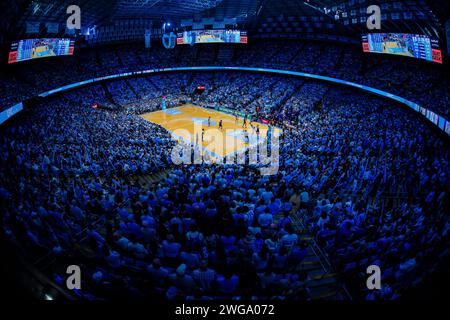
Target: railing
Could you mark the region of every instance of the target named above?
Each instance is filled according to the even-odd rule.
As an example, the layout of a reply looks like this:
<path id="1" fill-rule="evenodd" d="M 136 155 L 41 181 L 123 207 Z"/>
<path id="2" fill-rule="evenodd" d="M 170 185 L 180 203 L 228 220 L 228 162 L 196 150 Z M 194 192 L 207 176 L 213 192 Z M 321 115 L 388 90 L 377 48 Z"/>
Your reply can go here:
<path id="1" fill-rule="evenodd" d="M 320 247 L 317 243 L 314 237 L 310 240 L 311 244 L 310 247 L 313 252 L 319 259 L 321 265 L 325 273 L 323 277 L 330 273 L 334 271 L 331 263 L 327 255 Z M 303 218 L 298 216 L 302 213 L 298 210 L 295 215 L 295 218 L 302 228 L 304 230 L 309 230 L 303 222 Z M 340 285 L 346 297 L 350 300 L 352 300 L 352 297 L 346 287 L 345 284 L 340 282 Z"/>

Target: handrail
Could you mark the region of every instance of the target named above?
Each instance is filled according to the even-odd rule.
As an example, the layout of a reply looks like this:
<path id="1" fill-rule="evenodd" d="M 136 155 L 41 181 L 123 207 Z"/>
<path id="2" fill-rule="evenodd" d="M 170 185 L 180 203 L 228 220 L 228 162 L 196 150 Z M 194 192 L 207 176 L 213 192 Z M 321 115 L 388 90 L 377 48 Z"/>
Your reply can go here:
<path id="1" fill-rule="evenodd" d="M 327 255 L 320 247 L 317 243 L 314 237 L 311 241 L 313 243 L 312 244 L 311 248 L 316 256 L 320 259 L 320 262 L 326 273 L 327 274 L 333 269 L 332 265 L 327 256 Z M 346 287 L 344 283 L 340 281 L 341 286 L 346 295 L 349 300 L 352 300 L 352 297 Z M 304 223 L 302 219 L 298 218 L 298 221 L 302 228 L 306 230 L 308 230 Z M 327 265 L 326 269 L 322 262 L 322 259 Z M 297 213 L 296 211 L 297 218 L 300 212 L 301 211 L 297 211 Z M 317 249 L 318 253 L 316 251 Z"/>

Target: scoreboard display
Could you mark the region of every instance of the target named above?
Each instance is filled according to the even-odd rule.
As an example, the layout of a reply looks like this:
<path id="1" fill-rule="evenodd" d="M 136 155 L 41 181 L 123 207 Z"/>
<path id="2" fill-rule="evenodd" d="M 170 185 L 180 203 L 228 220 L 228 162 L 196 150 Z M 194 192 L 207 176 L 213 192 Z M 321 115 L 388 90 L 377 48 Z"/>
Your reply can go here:
<path id="1" fill-rule="evenodd" d="M 191 31 L 186 31 L 182 33 L 178 33 L 177 38 L 177 44 L 181 45 L 183 44 L 187 44 L 212 43 L 247 43 L 248 41 L 247 32 L 238 30 L 195 30 Z"/>
<path id="2" fill-rule="evenodd" d="M 363 52 L 381 53 L 405 56 L 417 58 L 442 64 L 442 52 L 439 46 L 439 41 L 424 35 L 393 33 L 375 33 L 371 34 L 366 34 L 362 35 Z"/>
<path id="3" fill-rule="evenodd" d="M 28 39 L 16 41 L 11 44 L 8 62 L 10 64 L 33 59 L 57 56 L 73 55 L 75 43 L 74 39 L 62 38 L 43 38 L 39 39 Z"/>

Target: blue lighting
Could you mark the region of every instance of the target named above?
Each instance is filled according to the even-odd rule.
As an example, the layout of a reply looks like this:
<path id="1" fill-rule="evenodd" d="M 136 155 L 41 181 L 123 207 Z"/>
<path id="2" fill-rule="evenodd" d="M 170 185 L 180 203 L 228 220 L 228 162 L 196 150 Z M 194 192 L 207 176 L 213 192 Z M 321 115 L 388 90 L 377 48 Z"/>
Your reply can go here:
<path id="1" fill-rule="evenodd" d="M 411 101 L 384 91 L 359 84 L 334 78 L 300 72 L 272 69 L 261 68 L 241 67 L 203 66 L 205 67 L 182 67 L 145 70 L 111 75 L 103 77 L 91 79 L 76 83 L 71 84 L 45 92 L 40 94 L 39 97 L 44 97 L 89 83 L 94 83 L 105 80 L 127 77 L 133 75 L 147 74 L 174 71 L 193 71 L 206 70 L 210 71 L 223 70 L 263 72 L 270 74 L 274 74 L 289 75 L 327 81 L 342 84 L 364 90 L 399 102 L 409 107 L 415 111 L 421 114 L 435 125 L 450 135 L 450 121 L 419 105 Z M 21 111 L 23 107 L 21 103 L 20 104 L 4 111 L 0 115 L 0 124 L 8 119 L 11 115 Z"/>

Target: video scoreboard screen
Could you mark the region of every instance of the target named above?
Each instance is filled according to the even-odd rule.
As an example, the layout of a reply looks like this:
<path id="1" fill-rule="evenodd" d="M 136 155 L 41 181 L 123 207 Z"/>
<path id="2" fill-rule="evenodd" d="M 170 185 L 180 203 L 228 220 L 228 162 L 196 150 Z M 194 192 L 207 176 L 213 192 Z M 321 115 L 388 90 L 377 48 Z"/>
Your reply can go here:
<path id="1" fill-rule="evenodd" d="M 192 31 L 186 31 L 177 35 L 177 44 L 181 45 L 184 44 L 215 43 L 248 43 L 247 31 L 233 30 L 194 30 Z"/>
<path id="2" fill-rule="evenodd" d="M 375 33 L 371 34 L 366 34 L 362 35 L 363 52 L 381 53 L 405 56 L 417 58 L 442 64 L 442 52 L 439 46 L 439 41 L 424 35 L 393 33 Z"/>
<path id="3" fill-rule="evenodd" d="M 40 39 L 28 39 L 16 41 L 11 44 L 8 62 L 10 64 L 23 61 L 39 58 L 69 55 L 73 55 L 75 43 L 74 39 L 62 38 L 42 38 Z"/>

